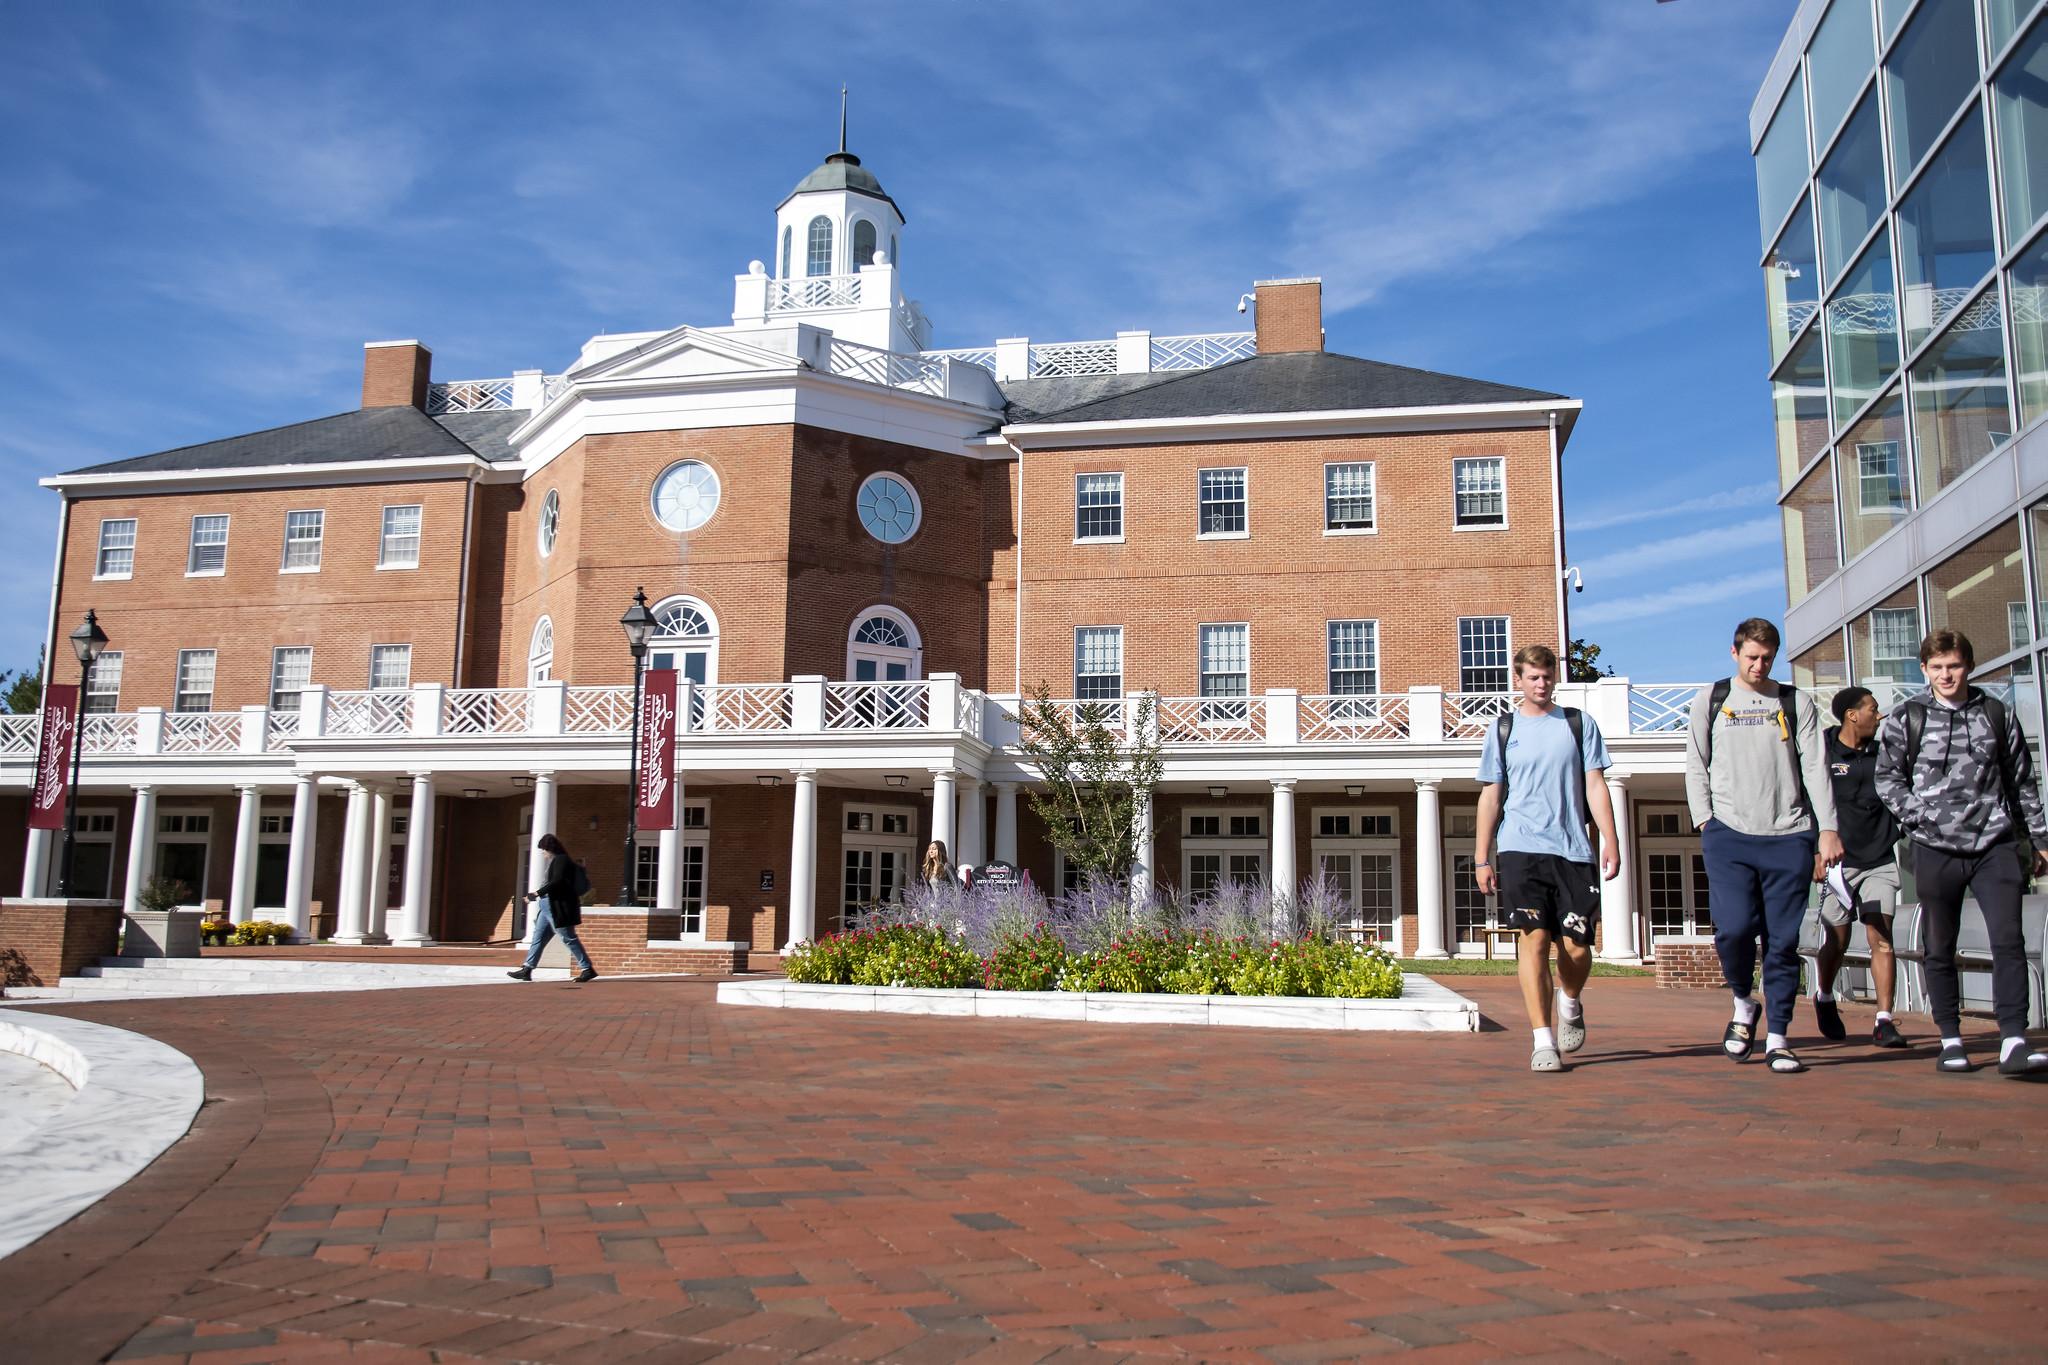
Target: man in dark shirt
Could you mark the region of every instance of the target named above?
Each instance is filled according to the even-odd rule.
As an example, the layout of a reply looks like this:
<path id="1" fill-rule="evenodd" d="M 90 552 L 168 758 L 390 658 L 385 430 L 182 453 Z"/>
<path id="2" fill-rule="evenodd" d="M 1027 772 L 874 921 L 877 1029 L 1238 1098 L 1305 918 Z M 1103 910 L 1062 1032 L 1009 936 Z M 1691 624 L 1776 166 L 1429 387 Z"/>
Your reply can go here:
<path id="1" fill-rule="evenodd" d="M 1836 692 L 1832 708 L 1840 724 L 1824 733 L 1826 758 L 1845 854 L 1841 870 L 1855 902 L 1854 915 L 1827 884 L 1821 887 L 1819 912 L 1824 936 L 1816 958 L 1815 1012 L 1819 1029 L 1827 1039 L 1842 1040 L 1847 1035 L 1832 989 L 1850 940 L 1852 919 L 1862 919 L 1865 929 L 1878 1012 L 1873 1031 L 1873 1045 L 1886 1049 L 1907 1046 L 1891 1015 L 1896 980 L 1891 928 L 1901 887 L 1895 848 L 1900 832 L 1895 818 L 1878 796 L 1874 778 L 1879 749 L 1875 738 L 1883 717 L 1872 693 L 1853 685 Z"/>

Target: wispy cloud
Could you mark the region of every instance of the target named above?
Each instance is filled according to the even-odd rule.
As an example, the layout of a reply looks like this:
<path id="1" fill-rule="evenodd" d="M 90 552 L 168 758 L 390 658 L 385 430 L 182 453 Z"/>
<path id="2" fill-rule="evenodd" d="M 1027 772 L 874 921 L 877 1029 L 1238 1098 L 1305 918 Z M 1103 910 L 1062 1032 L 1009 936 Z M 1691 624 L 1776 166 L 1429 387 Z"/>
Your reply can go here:
<path id="1" fill-rule="evenodd" d="M 1585 577 L 1596 582 L 1716 556 L 1726 556 L 1779 543 L 1782 528 L 1778 517 L 1767 516 L 1658 540 L 1577 561 Z"/>
<path id="2" fill-rule="evenodd" d="M 1649 490 L 1635 496 L 1626 504 L 1610 504 L 1604 509 L 1597 508 L 1585 515 L 1567 516 L 1567 530 L 1574 532 L 1585 532 L 1650 521 L 1709 512 L 1738 510 L 1770 504 L 1776 500 L 1779 488 L 1774 482 L 1764 481 L 1721 490 L 1710 494 L 1668 502 L 1660 500 L 1660 490 Z"/>
<path id="3" fill-rule="evenodd" d="M 1709 605 L 1769 589 L 1782 589 L 1783 578 L 1781 570 L 1769 569 L 1728 576 L 1705 582 L 1688 582 L 1662 591 L 1597 603 L 1571 612 L 1573 628 L 1602 626 L 1660 617 L 1686 608 Z"/>

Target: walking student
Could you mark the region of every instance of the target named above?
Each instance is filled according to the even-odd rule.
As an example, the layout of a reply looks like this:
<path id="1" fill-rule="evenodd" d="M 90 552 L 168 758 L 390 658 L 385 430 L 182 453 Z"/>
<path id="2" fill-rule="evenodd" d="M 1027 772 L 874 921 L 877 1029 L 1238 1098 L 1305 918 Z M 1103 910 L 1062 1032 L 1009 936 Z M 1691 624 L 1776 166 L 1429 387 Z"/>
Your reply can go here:
<path id="1" fill-rule="evenodd" d="M 1477 778 L 1484 784 L 1478 807 L 1474 866 L 1478 888 L 1487 895 L 1498 893 L 1508 926 L 1518 930 L 1518 973 L 1533 1035 L 1531 1071 L 1562 1071 L 1560 1052 L 1576 1052 L 1585 1045 L 1586 1021 L 1581 996 L 1589 976 L 1601 879 L 1619 875 L 1619 857 L 1611 799 L 1603 777 L 1610 760 L 1597 724 L 1582 712 L 1553 704 L 1559 669 L 1556 653 L 1544 645 L 1528 645 L 1513 656 L 1521 703 L 1497 721 L 1484 744 Z M 1598 871 L 1587 825 L 1596 825 L 1600 841 Z M 1549 955 L 1556 943 L 1558 991 L 1553 993 Z"/>
<path id="2" fill-rule="evenodd" d="M 1925 637 L 1918 653 L 1929 690 L 1896 707 L 1883 726 L 1875 778 L 1878 792 L 1906 829 L 1924 921 L 1922 961 L 1933 1019 L 1942 1040 L 1937 1065 L 1946 1074 L 1972 1071 L 1961 1037 L 1956 953 L 1963 897 L 1972 893 L 1983 913 L 1991 948 L 1993 1001 L 2002 1039 L 1998 1070 L 2011 1076 L 2048 1074 L 2048 1058 L 2026 1044 L 2028 969 L 2021 916 L 2022 898 L 2030 875 L 2048 870 L 2048 827 L 2033 779 L 2031 752 L 2013 709 L 1966 681 L 1975 664 L 1972 644 L 1960 631 L 1936 630 Z"/>
<path id="3" fill-rule="evenodd" d="M 1896 855 L 1899 825 L 1877 792 L 1876 780 L 1879 746 L 1876 739 L 1882 716 L 1875 698 L 1866 688 L 1851 686 L 1837 691 L 1831 707 L 1839 724 L 1824 733 L 1827 763 L 1843 849 L 1843 880 L 1851 894 L 1853 910 L 1825 885 L 1818 904 L 1823 936 L 1816 958 L 1816 979 L 1813 996 L 1817 1025 L 1824 1038 L 1840 1041 L 1847 1035 L 1832 989 L 1849 944 L 1853 922 L 1860 920 L 1864 927 L 1878 1011 L 1873 1026 L 1872 1045 L 1885 1049 L 1908 1046 L 1892 1017 L 1896 969 L 1891 931 L 1900 891 L 1900 873 Z"/>
<path id="4" fill-rule="evenodd" d="M 1769 678 L 1780 644 L 1779 630 L 1768 620 L 1749 618 L 1736 626 L 1730 651 L 1736 673 L 1701 692 L 1692 709 L 1686 753 L 1686 780 L 1691 817 L 1701 836 L 1718 957 L 1733 1000 L 1732 1020 L 1723 1033 L 1723 1051 L 1738 1063 L 1752 1054 L 1759 1017 L 1753 989 L 1761 937 L 1767 1031 L 1765 1057 L 1772 1072 L 1795 1073 L 1807 1069 L 1786 1041 L 1800 989 L 1799 937 L 1812 886 L 1844 855 L 1817 713 L 1794 689 Z"/>
<path id="5" fill-rule="evenodd" d="M 544 878 L 525 899 L 538 904 L 530 947 L 523 965 L 507 974 L 520 981 L 530 980 L 549 939 L 559 934 L 579 969 L 573 980 L 586 983 L 598 975 L 575 929 L 580 922 L 581 893 L 587 886 L 587 878 L 554 833 L 541 835 L 536 847 L 550 855 Z"/>

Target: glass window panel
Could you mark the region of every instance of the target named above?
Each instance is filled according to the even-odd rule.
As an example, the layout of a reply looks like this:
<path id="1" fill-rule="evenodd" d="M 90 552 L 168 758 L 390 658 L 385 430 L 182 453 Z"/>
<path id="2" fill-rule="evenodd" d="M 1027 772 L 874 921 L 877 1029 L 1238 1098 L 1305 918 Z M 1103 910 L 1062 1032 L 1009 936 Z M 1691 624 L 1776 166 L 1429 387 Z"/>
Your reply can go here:
<path id="1" fill-rule="evenodd" d="M 374 690 L 396 690 L 410 687 L 411 644 L 373 645 L 369 687 Z"/>
<path id="2" fill-rule="evenodd" d="M 1899 24 L 1912 4 L 1914 0 L 1880 0 L 1880 15 L 1884 40 L 1888 41 L 1897 31 Z"/>
<path id="3" fill-rule="evenodd" d="M 1838 567 L 1832 473 L 1829 460 L 1823 459 L 1795 488 L 1781 505 L 1789 602 L 1799 602 Z"/>
<path id="4" fill-rule="evenodd" d="M 1876 63 L 1871 7 L 1862 0 L 1848 0 L 1831 5 L 1810 44 L 1808 67 L 1810 101 L 1815 146 L 1825 146 Z"/>
<path id="5" fill-rule="evenodd" d="M 294 711 L 299 707 L 301 693 L 311 680 L 312 649 L 308 647 L 279 647 L 274 650 L 270 706 L 271 710 Z"/>
<path id="6" fill-rule="evenodd" d="M 1076 696 L 1083 700 L 1113 700 L 1122 696 L 1122 627 L 1081 627 L 1076 630 Z"/>
<path id="7" fill-rule="evenodd" d="M 2012 426 L 2006 390 L 2001 316 L 1996 289 L 1981 294 L 1915 364 L 1909 377 L 1921 498 L 1926 499 L 1994 451 L 2011 436 Z"/>
<path id="8" fill-rule="evenodd" d="M 1968 636 L 1979 659 L 1990 659 L 2032 642 L 2026 615 L 2026 594 L 2018 519 L 2010 519 L 1939 564 L 1927 575 L 1928 629 L 1954 629 Z"/>
<path id="9" fill-rule="evenodd" d="M 192 517 L 190 546 L 187 574 L 219 573 L 224 571 L 227 550 L 229 519 L 228 515 L 202 515 Z"/>
<path id="10" fill-rule="evenodd" d="M 283 567 L 287 569 L 316 569 L 320 566 L 324 521 L 324 511 L 288 511 L 286 524 Z"/>
<path id="11" fill-rule="evenodd" d="M 1378 691 L 1376 622 L 1368 620 L 1334 620 L 1327 623 L 1329 691 L 1333 694 L 1370 694 Z"/>
<path id="12" fill-rule="evenodd" d="M 136 519 L 113 519 L 100 522 L 100 538 L 96 572 L 98 576 L 115 577 L 132 575 L 137 523 Z"/>
<path id="13" fill-rule="evenodd" d="M 1847 684 L 1849 677 L 1846 650 L 1839 629 L 1825 640 L 1792 659 L 1792 680 L 1795 686 L 1805 689 L 1821 689 L 1838 688 Z M 1673 828 L 1672 833 L 1681 832 Z"/>
<path id="14" fill-rule="evenodd" d="M 1761 219 L 1760 246 L 1769 244 L 1788 210 L 1808 178 L 1809 158 L 1805 126 L 1803 81 L 1796 73 L 1755 154 L 1758 197 Z"/>
<path id="15" fill-rule="evenodd" d="M 823 276 L 832 274 L 832 248 L 833 228 L 829 219 L 821 215 L 813 218 L 808 227 L 806 276 Z"/>
<path id="16" fill-rule="evenodd" d="M 1796 344 L 1774 376 L 1772 383 L 1781 487 L 1788 488 L 1804 466 L 1825 447 L 1831 433 L 1821 329 L 1815 328 Z"/>
<path id="17" fill-rule="evenodd" d="M 1923 680 L 1917 657 L 1922 634 L 1916 586 L 1908 584 L 1887 600 L 1850 622 L 1850 667 L 1855 681 L 1874 690 L 1890 683 L 1920 684 Z"/>
<path id="18" fill-rule="evenodd" d="M 2008 245 L 2024 240 L 2037 220 L 2048 210 L 2048 22 L 2041 22 L 2022 41 L 1992 84 L 2000 163 L 2000 175 Z"/>
<path id="19" fill-rule="evenodd" d="M 2042 734 L 2040 697 L 2038 682 L 2028 659 L 1974 675 L 1972 683 L 2005 703 L 2013 712 L 2033 754 L 2032 775 L 2038 793 L 2045 776 L 2039 748 Z M 1980 643 L 1976 649 L 1980 656 L 1988 652 Z"/>
<path id="20" fill-rule="evenodd" d="M 1199 632 L 1200 656 L 1200 695 L 1205 696 L 1244 696 L 1248 694 L 1248 625 L 1244 624 L 1201 625 Z"/>
<path id="21" fill-rule="evenodd" d="M 216 651 L 208 649 L 179 651 L 176 681 L 177 686 L 174 709 L 179 712 L 210 712 L 215 675 Z"/>
<path id="22" fill-rule="evenodd" d="M 116 650 L 101 653 L 90 668 L 83 711 L 89 714 L 109 714 L 117 711 L 123 668 L 123 654 Z"/>
<path id="23" fill-rule="evenodd" d="M 422 508 L 416 504 L 383 507 L 379 562 L 379 567 L 417 567 L 419 554 Z"/>
<path id="24" fill-rule="evenodd" d="M 2048 501 L 2035 504 L 2030 512 L 2034 567 L 2034 581 L 2037 598 L 2036 616 L 2034 636 L 2037 640 L 2048 639 Z"/>
<path id="25" fill-rule="evenodd" d="M 1818 186 L 1823 255 L 1829 279 L 1840 273 L 1853 252 L 1882 216 L 1887 200 L 1875 91 L 1863 100 L 1848 126 L 1820 169 Z"/>
<path id="26" fill-rule="evenodd" d="M 849 265 L 851 270 L 856 270 L 871 263 L 876 249 L 876 229 L 871 221 L 861 219 L 856 221 L 853 232 L 853 253 Z"/>
<path id="27" fill-rule="evenodd" d="M 1844 422 L 1877 393 L 1898 366 L 1900 355 L 1892 268 L 1887 234 L 1881 232 L 1865 255 L 1854 266 L 1827 305 L 1827 326 L 1833 374 L 1834 417 L 1837 423 Z"/>
<path id="28" fill-rule="evenodd" d="M 1121 473 L 1078 474 L 1076 482 L 1076 539 L 1115 538 L 1122 535 L 1122 501 L 1123 477 Z"/>
<path id="29" fill-rule="evenodd" d="M 1460 692 L 1509 692 L 1508 617 L 1483 617 L 1459 619 Z"/>
<path id="30" fill-rule="evenodd" d="M 1977 81 L 1979 70 L 1974 16 L 1975 0 L 1924 0 L 1885 63 L 1895 170 L 1901 183 L 1926 154 Z"/>
<path id="31" fill-rule="evenodd" d="M 1455 521 L 1456 526 L 1502 526 L 1506 524 L 1504 493 L 1504 458 L 1454 459 Z"/>
<path id="32" fill-rule="evenodd" d="M 2015 260 L 2008 281 L 2015 349 L 2020 369 L 2018 380 L 2019 399 L 2024 422 L 2032 420 L 2048 409 L 2048 237 L 2041 239 Z"/>
<path id="33" fill-rule="evenodd" d="M 1767 258 L 1764 267 L 1772 361 L 1775 365 L 1800 329 L 1815 312 L 1819 297 L 1819 269 L 1810 200 L 1804 200 Z"/>
<path id="34" fill-rule="evenodd" d="M 2018 30 L 2021 24 L 2033 11 L 2039 0 L 1986 0 L 1986 12 L 1989 37 L 1988 49 L 1995 57 Z"/>
<path id="35" fill-rule="evenodd" d="M 1980 113 L 1971 113 L 1938 152 L 1899 209 L 1899 235 L 1902 269 L 1901 291 L 1908 350 L 1942 325 L 1995 263 L 1997 255 L 1989 188 L 1989 174 Z"/>
<path id="36" fill-rule="evenodd" d="M 1836 449 L 1845 561 L 1856 557 L 1906 517 L 1912 505 L 1906 462 L 1904 399 L 1896 388 L 1844 437 Z"/>
<path id="37" fill-rule="evenodd" d="M 1247 529 L 1246 469 L 1205 469 L 1198 471 L 1199 489 L 1199 534 L 1243 534 Z"/>
<path id="38" fill-rule="evenodd" d="M 1326 465 L 1326 530 L 1361 530 L 1374 528 L 1374 465 L 1368 462 Z"/>

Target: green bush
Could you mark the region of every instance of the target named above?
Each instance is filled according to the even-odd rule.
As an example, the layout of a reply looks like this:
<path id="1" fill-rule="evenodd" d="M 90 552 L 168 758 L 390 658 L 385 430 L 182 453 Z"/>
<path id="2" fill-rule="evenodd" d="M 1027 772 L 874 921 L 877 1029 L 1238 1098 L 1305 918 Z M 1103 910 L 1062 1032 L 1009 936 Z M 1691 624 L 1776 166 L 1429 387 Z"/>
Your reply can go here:
<path id="1" fill-rule="evenodd" d="M 1003 936 L 995 951 L 983 963 L 982 986 L 992 990 L 1045 991 L 1057 989 L 1061 975 L 1068 967 L 1070 955 L 1064 943 L 1042 922 L 1027 932 Z"/>
<path id="2" fill-rule="evenodd" d="M 896 925 L 870 932 L 852 967 L 852 985 L 930 988 L 969 988 L 981 985 L 982 963 L 977 956 L 938 929 L 924 926 Z"/>

